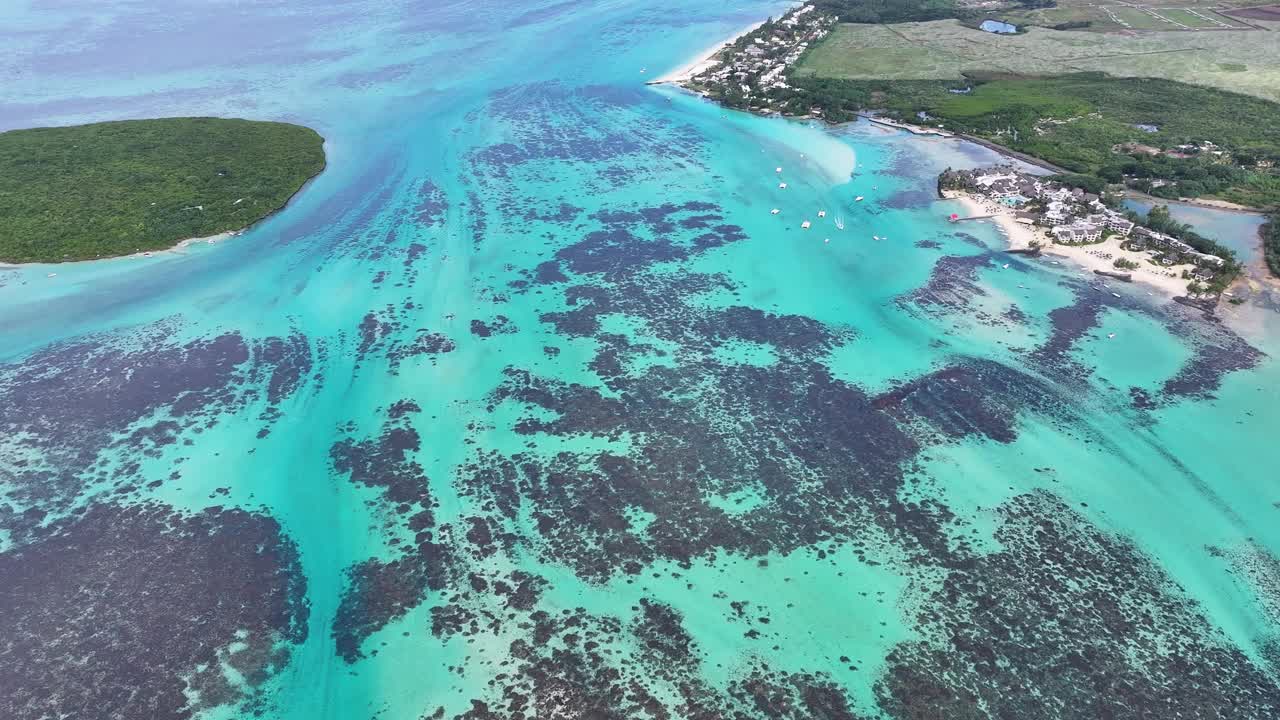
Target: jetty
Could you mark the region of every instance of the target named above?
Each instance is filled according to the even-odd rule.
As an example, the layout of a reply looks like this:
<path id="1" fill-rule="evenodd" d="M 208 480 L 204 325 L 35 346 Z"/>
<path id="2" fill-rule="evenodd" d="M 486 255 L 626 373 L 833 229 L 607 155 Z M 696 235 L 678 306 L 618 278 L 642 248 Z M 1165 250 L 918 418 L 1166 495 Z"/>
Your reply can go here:
<path id="1" fill-rule="evenodd" d="M 937 128 L 919 126 L 908 123 L 897 121 L 873 113 L 861 112 L 857 115 L 875 124 L 906 131 L 916 135 L 926 136 L 931 135 L 946 138 L 954 137 L 954 134 Z"/>
<path id="2" fill-rule="evenodd" d="M 1126 272 L 1106 271 L 1108 270 L 1095 269 L 1093 272 L 1098 275 L 1120 280 L 1126 282 L 1132 282 L 1132 274 Z"/>

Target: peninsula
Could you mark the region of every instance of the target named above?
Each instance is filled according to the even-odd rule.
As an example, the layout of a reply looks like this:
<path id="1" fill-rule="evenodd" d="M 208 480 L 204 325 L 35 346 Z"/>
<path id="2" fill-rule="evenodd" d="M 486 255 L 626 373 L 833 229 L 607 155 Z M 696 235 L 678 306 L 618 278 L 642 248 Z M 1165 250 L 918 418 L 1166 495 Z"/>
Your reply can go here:
<path id="1" fill-rule="evenodd" d="M 184 240 L 240 231 L 283 207 L 306 182 L 325 168 L 323 138 L 312 129 L 286 123 L 200 117 L 118 121 L 75 126 L 17 130 L 0 133 L 0 263 L 62 262 L 98 259 L 166 249 Z"/>
<path id="2" fill-rule="evenodd" d="M 1146 283 L 1173 297 L 1183 297 L 1208 307 L 1216 303 L 1224 291 L 1243 271 L 1232 250 L 1169 219 L 1167 208 L 1155 208 L 1146 218 L 1116 209 L 1118 197 L 1096 195 L 1063 179 L 1052 179 L 1020 172 L 1011 166 L 995 166 L 971 170 L 947 170 L 939 176 L 938 185 L 941 196 L 963 200 L 975 218 L 991 218 L 1004 232 L 1014 251 L 1044 251 L 1068 258 L 1103 276 Z M 956 223 L 967 218 L 952 217 Z"/>

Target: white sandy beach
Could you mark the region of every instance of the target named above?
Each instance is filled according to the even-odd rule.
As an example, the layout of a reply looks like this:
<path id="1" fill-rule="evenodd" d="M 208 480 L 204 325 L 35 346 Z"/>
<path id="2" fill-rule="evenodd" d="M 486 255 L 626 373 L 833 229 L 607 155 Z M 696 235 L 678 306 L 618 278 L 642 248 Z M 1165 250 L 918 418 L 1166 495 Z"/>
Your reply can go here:
<path id="1" fill-rule="evenodd" d="M 717 65 L 720 61 L 718 56 L 723 49 L 745 35 L 764 25 L 764 21 L 760 21 L 742 30 L 731 37 L 715 44 L 697 54 L 687 63 L 655 79 L 651 80 L 649 84 L 677 84 L 685 81 Z"/>
<path id="2" fill-rule="evenodd" d="M 85 260 L 78 260 L 54 263 L 40 262 L 14 264 L 0 262 L 0 268 L 9 269 L 19 269 L 34 265 L 67 266 L 85 263 L 93 263 L 144 258 L 164 254 L 183 254 L 179 252 L 188 246 L 201 243 L 214 244 L 234 237 L 243 232 L 228 231 L 210 236 L 184 239 L 170 247 L 155 250 L 141 251 L 125 255 L 112 256 Z"/>
<path id="3" fill-rule="evenodd" d="M 972 215 L 995 215 L 988 220 L 997 225 L 1013 249 L 1030 247 L 1033 240 L 1041 245 L 1043 255 L 1068 260 L 1090 273 L 1096 270 L 1131 273 L 1134 282 L 1143 284 L 1169 298 L 1186 295 L 1188 282 L 1181 277 L 1183 270 L 1194 268 L 1189 264 L 1161 267 L 1148 263 L 1149 253 L 1127 251 L 1120 248 L 1120 238 L 1114 236 L 1100 243 L 1078 246 L 1054 244 L 1051 238 L 1043 229 L 1017 222 L 1012 209 L 991 201 L 967 195 L 951 195 Z M 1139 268 L 1132 270 L 1123 270 L 1114 266 L 1115 259 L 1123 257 L 1137 263 Z"/>

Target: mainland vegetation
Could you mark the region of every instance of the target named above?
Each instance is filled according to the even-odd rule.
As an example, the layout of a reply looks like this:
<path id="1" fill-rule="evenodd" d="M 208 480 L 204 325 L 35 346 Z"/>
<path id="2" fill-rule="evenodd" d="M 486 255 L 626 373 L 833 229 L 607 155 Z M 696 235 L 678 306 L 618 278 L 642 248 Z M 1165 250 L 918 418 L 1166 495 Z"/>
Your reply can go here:
<path id="1" fill-rule="evenodd" d="M 968 5 L 951 0 L 815 0 L 811 3 L 819 11 L 836 16 L 840 22 L 876 24 L 930 21 L 955 18 L 971 21 L 978 21 L 990 15 L 992 3 L 972 3 Z M 1030 9 L 1054 7 L 1057 0 L 1011 0 L 998 5 L 1004 9 Z"/>
<path id="2" fill-rule="evenodd" d="M 210 118 L 169 118 L 98 123 L 78 126 L 30 129 L 0 133 L 0 261 L 17 263 L 85 260 L 167 248 L 181 240 L 243 229 L 284 206 L 293 195 L 325 166 L 323 139 L 312 129 L 286 123 Z"/>
<path id="3" fill-rule="evenodd" d="M 1253 207 L 1278 208 L 1280 199 L 1280 105 L 1253 97 L 1162 79 L 1113 77 L 1100 73 L 1079 73 L 1054 77 L 972 76 L 963 81 L 851 80 L 797 76 L 785 90 L 775 90 L 774 104 L 784 108 L 817 110 L 830 121 L 848 120 L 863 110 L 877 110 L 901 120 L 977 136 L 1046 161 L 1079 176 L 1073 183 L 1085 187 L 1117 183 L 1167 199 L 1210 196 Z"/>
<path id="4" fill-rule="evenodd" d="M 1273 275 L 1280 278 L 1280 213 L 1271 217 L 1269 222 L 1262 229 L 1264 249 L 1264 256 L 1267 265 Z"/>

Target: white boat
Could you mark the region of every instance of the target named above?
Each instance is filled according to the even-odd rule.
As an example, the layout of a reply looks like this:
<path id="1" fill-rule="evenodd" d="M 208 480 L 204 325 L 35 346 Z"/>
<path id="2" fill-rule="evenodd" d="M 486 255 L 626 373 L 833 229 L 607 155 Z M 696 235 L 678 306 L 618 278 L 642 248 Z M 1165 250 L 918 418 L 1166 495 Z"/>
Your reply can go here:
<path id="1" fill-rule="evenodd" d="M 834 222 L 835 227 L 840 230 L 845 229 L 845 224 L 842 217 L 837 217 Z"/>
<path id="2" fill-rule="evenodd" d="M 780 209 L 771 209 L 771 215 L 776 215 L 780 213 Z"/>
<path id="3" fill-rule="evenodd" d="M 811 225 L 810 221 L 807 220 L 802 223 L 801 228 L 806 230 L 810 229 Z"/>
<path id="4" fill-rule="evenodd" d="M 855 201 L 863 201 L 865 197 L 861 196 L 857 196 L 855 199 Z"/>
<path id="5" fill-rule="evenodd" d="M 787 183 L 783 182 L 784 183 L 780 183 L 779 188 L 782 189 L 786 189 L 787 187 Z"/>
<path id="6" fill-rule="evenodd" d="M 1117 298 L 1121 298 L 1121 295 L 1118 294 L 1113 292 L 1112 295 Z"/>
<path id="7" fill-rule="evenodd" d="M 1116 335 L 1116 333 L 1110 333 L 1106 336 L 1110 339 L 1115 337 Z"/>
<path id="8" fill-rule="evenodd" d="M 1007 263 L 1005 264 L 1003 264 L 1002 268 L 1005 269 L 1009 268 L 1009 264 Z"/>
<path id="9" fill-rule="evenodd" d="M 782 168 L 781 167 L 777 167 L 775 171 L 776 173 L 780 173 L 782 172 Z"/>
<path id="10" fill-rule="evenodd" d="M 819 218 L 825 218 L 826 216 L 826 211 L 824 210 L 820 210 L 817 214 Z"/>
<path id="11" fill-rule="evenodd" d="M 46 276 L 49 278 L 53 278 L 57 276 L 57 273 L 50 273 Z"/>
<path id="12" fill-rule="evenodd" d="M 825 238 L 824 241 L 824 243 L 829 243 L 830 241 L 830 239 L 829 238 Z"/>
<path id="13" fill-rule="evenodd" d="M 881 237 L 877 235 L 873 235 L 873 240 L 879 241 L 882 239 Z"/>

